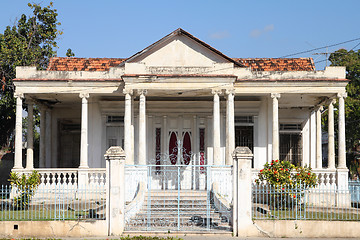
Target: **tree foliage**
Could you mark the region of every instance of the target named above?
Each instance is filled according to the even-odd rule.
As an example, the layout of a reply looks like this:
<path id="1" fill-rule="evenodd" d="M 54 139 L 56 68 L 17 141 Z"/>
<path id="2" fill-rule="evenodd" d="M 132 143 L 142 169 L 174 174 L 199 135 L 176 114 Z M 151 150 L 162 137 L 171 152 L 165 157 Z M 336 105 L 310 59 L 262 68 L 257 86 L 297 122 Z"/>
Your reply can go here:
<path id="1" fill-rule="evenodd" d="M 22 210 L 28 208 L 31 201 L 31 199 L 34 194 L 40 183 L 40 174 L 36 171 L 35 170 L 29 175 L 23 174 L 19 174 L 15 172 L 11 172 L 9 181 L 11 185 L 11 186 L 15 188 L 17 192 L 16 196 L 13 199 L 13 203 L 14 209 Z"/>
<path id="2" fill-rule="evenodd" d="M 32 9 L 32 13 L 28 16 L 23 14 L 20 18 L 13 26 L 7 26 L 3 34 L 0 34 L 0 123 L 0 147 L 8 146 L 10 138 L 13 132 L 15 125 L 15 100 L 13 96 L 14 90 L 14 85 L 12 80 L 16 77 L 15 66 L 36 66 L 39 70 L 46 69 L 50 58 L 56 55 L 57 41 L 57 37 L 63 33 L 58 30 L 59 23 L 57 19 L 58 13 L 51 2 L 49 6 L 43 7 L 37 4 L 29 4 L 27 5 Z"/>
<path id="3" fill-rule="evenodd" d="M 346 131 L 346 139 L 347 151 L 351 153 L 348 155 L 348 166 L 353 174 L 356 173 L 356 169 L 353 169 L 353 164 L 358 164 L 354 160 L 353 152 L 360 142 L 360 100 L 360 50 L 355 51 L 353 50 L 348 51 L 344 49 L 340 49 L 330 55 L 329 59 L 332 66 L 346 66 L 346 78 L 350 81 L 346 88 L 348 96 L 345 100 L 345 109 Z"/>
<path id="4" fill-rule="evenodd" d="M 313 173 L 311 168 L 309 167 L 296 166 L 287 161 L 273 160 L 269 163 L 265 163 L 264 168 L 259 172 L 258 176 L 257 183 L 266 183 L 270 185 L 276 189 L 280 189 L 284 187 L 290 188 L 303 187 L 309 188 L 317 186 L 317 177 L 315 173 Z"/>
<path id="5" fill-rule="evenodd" d="M 66 56 L 69 57 L 74 57 L 75 55 L 75 53 L 69 48 L 68 50 L 67 48 Z"/>

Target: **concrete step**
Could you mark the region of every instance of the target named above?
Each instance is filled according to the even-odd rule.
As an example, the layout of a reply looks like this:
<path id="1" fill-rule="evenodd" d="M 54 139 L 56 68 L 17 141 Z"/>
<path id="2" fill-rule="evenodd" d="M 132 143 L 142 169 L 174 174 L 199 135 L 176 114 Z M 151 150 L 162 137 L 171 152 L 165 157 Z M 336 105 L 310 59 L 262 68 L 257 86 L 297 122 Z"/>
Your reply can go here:
<path id="1" fill-rule="evenodd" d="M 197 197 L 206 196 L 208 195 L 208 191 L 201 191 L 183 190 L 179 190 L 181 191 L 175 190 L 152 190 L 150 193 L 151 196 L 165 196 L 163 197 L 170 196 L 195 196 Z"/>
<path id="2" fill-rule="evenodd" d="M 188 209 L 180 208 L 179 210 L 176 208 L 153 208 L 150 210 L 149 210 L 145 208 L 141 209 L 142 212 L 149 212 L 157 214 L 178 214 L 176 213 L 180 212 L 180 214 L 185 214 L 185 213 L 194 215 L 197 214 L 207 214 L 207 210 L 205 209 Z M 211 214 L 219 214 L 214 209 L 210 209 L 209 212 Z"/>
<path id="3" fill-rule="evenodd" d="M 170 199 L 178 199 L 176 198 L 191 199 L 195 198 L 202 199 L 207 199 L 208 197 L 208 195 L 198 195 L 200 196 L 194 195 L 168 195 L 150 194 L 146 194 L 145 197 L 148 198 L 153 198 Z"/>
<path id="4" fill-rule="evenodd" d="M 207 205 L 207 201 L 196 201 L 190 200 L 192 201 L 184 200 L 179 200 L 181 201 L 175 200 L 165 200 L 167 201 L 154 200 L 150 201 L 146 200 L 144 201 L 144 205 L 149 205 L 147 204 L 154 205 L 164 205 L 162 206 L 169 205 L 176 205 L 193 206 L 205 206 Z"/>

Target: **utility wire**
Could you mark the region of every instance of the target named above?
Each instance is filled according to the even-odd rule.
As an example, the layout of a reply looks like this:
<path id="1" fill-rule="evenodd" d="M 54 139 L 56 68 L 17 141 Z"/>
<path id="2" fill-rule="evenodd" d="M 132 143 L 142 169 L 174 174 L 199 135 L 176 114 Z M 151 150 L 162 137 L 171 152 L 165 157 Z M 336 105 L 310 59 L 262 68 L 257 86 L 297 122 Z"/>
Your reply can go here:
<path id="1" fill-rule="evenodd" d="M 349 50 L 350 51 L 354 50 L 354 49 L 360 45 L 360 41 L 359 43 L 354 46 L 354 47 Z M 314 62 L 314 63 L 318 63 L 323 62 L 328 60 L 328 57 L 327 59 Z M 343 53 L 339 53 L 341 52 L 335 54 L 339 55 L 346 54 L 349 52 Z M 332 53 L 334 53 L 333 51 Z"/>
<path id="2" fill-rule="evenodd" d="M 297 55 L 305 53 L 307 53 L 318 50 L 330 47 L 332 47 L 340 45 L 351 42 L 355 41 L 360 40 L 360 38 L 355 38 L 357 39 L 354 39 L 338 43 L 334 44 L 321 47 L 317 48 L 315 48 L 308 50 L 300 52 L 287 55 L 281 57 L 279 58 L 284 58 Z"/>

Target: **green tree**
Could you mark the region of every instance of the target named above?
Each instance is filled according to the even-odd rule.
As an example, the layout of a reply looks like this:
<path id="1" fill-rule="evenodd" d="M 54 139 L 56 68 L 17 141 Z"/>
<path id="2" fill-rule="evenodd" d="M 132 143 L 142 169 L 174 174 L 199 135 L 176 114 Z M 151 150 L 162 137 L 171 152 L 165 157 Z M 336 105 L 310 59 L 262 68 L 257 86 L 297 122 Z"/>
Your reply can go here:
<path id="1" fill-rule="evenodd" d="M 56 55 L 57 41 L 57 37 L 63 33 L 58 30 L 59 23 L 57 19 L 57 10 L 53 8 L 53 4 L 43 7 L 37 4 L 29 4 L 27 5 L 32 9 L 32 13 L 27 17 L 24 13 L 17 22 L 12 26 L 7 26 L 3 34 L 0 34 L 0 123 L 0 147 L 8 146 L 15 126 L 15 101 L 13 94 L 15 89 L 12 80 L 16 75 L 15 70 L 17 66 L 36 66 L 39 70 L 46 69 L 50 58 Z"/>
<path id="2" fill-rule="evenodd" d="M 355 51 L 353 50 L 348 51 L 344 49 L 340 49 L 330 55 L 329 59 L 332 66 L 346 66 L 346 78 L 350 81 L 346 88 L 348 96 L 345 100 L 345 108 L 346 130 L 346 141 L 348 156 L 347 160 L 348 166 L 352 174 L 359 174 L 358 169 L 358 163 L 355 161 L 353 153 L 354 148 L 359 145 L 360 135 L 360 68 L 360 50 Z"/>
<path id="3" fill-rule="evenodd" d="M 67 48 L 66 56 L 69 57 L 74 57 L 75 56 L 75 52 L 74 54 L 70 48 L 68 50 Z"/>

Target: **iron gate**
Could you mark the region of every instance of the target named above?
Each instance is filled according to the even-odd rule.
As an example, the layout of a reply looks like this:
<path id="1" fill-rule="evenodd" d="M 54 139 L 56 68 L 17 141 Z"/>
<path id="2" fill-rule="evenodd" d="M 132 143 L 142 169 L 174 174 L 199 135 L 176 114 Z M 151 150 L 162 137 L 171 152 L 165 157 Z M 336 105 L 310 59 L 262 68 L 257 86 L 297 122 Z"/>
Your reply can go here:
<path id="1" fill-rule="evenodd" d="M 127 195 L 128 193 L 125 218 L 126 224 L 124 229 L 127 231 L 232 231 L 231 223 L 232 213 L 231 207 L 232 197 L 232 169 L 230 166 L 196 165 L 156 165 L 137 166 L 127 166 L 126 177 Z M 136 191 L 129 189 L 136 185 Z"/>

